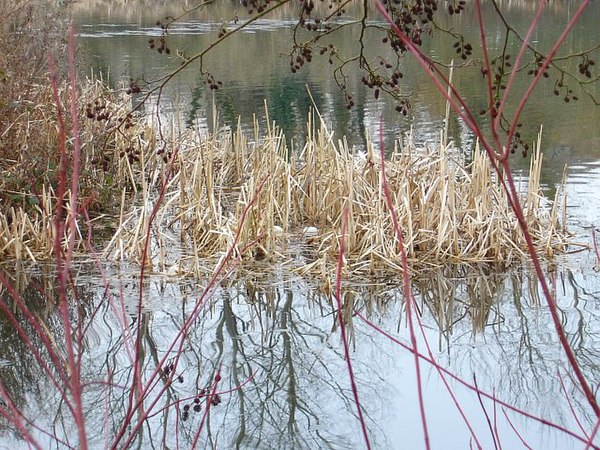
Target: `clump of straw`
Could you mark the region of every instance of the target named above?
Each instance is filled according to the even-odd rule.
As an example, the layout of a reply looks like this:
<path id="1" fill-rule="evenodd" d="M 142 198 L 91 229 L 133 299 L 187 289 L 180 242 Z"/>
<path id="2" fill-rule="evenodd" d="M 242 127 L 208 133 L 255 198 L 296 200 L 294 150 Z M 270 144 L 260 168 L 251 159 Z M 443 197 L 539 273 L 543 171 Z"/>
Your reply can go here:
<path id="1" fill-rule="evenodd" d="M 324 273 L 333 267 L 339 251 L 339 236 L 343 210 L 348 209 L 347 236 L 345 246 L 346 269 L 358 275 L 400 269 L 400 252 L 383 191 L 379 153 L 369 141 L 365 153 L 357 153 L 342 139 L 336 140 L 323 123 L 318 126 L 309 118 L 306 143 L 300 152 L 290 151 L 281 130 L 270 124 L 264 136 L 260 136 L 257 124 L 251 142 L 238 126 L 235 132 L 224 130 L 204 138 L 190 131 L 180 137 L 171 178 L 165 178 L 165 168 L 153 163 L 152 154 L 140 165 L 154 169 L 143 172 L 143 187 L 133 208 L 127 209 L 124 202 L 119 227 L 104 253 L 117 259 L 142 259 L 147 227 L 151 227 L 150 264 L 155 270 L 176 273 L 201 273 L 203 258 L 221 257 L 235 241 L 234 254 L 247 261 L 270 259 L 292 263 L 303 273 Z M 402 143 L 398 143 L 386 164 L 386 175 L 410 264 L 415 270 L 451 263 L 490 263 L 507 266 L 527 256 L 526 246 L 503 189 L 485 154 L 477 147 L 469 160 L 450 144 L 416 148 L 409 134 Z M 521 198 L 530 230 L 540 252 L 550 256 L 565 249 L 568 235 L 559 220 L 556 201 L 552 203 L 543 197 L 539 182 L 542 156 L 539 144 L 532 159 L 527 186 Z M 154 203 L 164 183 L 164 200 L 159 204 Z M 255 200 L 247 215 L 241 216 L 251 199 Z"/>

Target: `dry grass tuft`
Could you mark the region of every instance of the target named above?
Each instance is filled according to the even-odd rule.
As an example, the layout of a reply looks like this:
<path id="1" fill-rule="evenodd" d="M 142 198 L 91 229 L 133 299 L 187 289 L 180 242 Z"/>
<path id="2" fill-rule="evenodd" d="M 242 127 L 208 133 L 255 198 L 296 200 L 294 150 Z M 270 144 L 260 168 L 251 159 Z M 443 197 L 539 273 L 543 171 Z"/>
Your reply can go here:
<path id="1" fill-rule="evenodd" d="M 22 109 L 19 115 L 7 117 L 10 122 L 3 122 L 2 140 L 0 147 L 0 170 L 3 175 L 0 181 L 0 257 L 33 260 L 48 259 L 52 256 L 55 233 L 54 217 L 57 200 L 56 195 L 59 178 L 60 147 L 61 137 L 58 124 L 57 109 L 47 73 L 44 82 L 29 83 L 27 92 L 17 107 Z M 77 233 L 78 250 L 84 251 L 83 245 L 89 224 L 83 217 L 88 213 L 101 220 L 104 214 L 118 210 L 121 193 L 135 192 L 140 182 L 139 155 L 146 151 L 155 151 L 155 131 L 137 116 L 127 114 L 131 109 L 130 98 L 124 98 L 108 91 L 98 80 L 84 83 L 80 90 L 81 109 L 78 119 L 81 123 L 82 167 L 79 182 L 80 200 L 77 213 L 81 223 L 86 229 L 73 231 Z M 58 85 L 62 111 L 68 110 L 68 90 L 66 82 Z M 64 193 L 66 215 L 73 212 L 68 202 L 70 191 Z M 70 153 L 71 136 L 67 136 L 67 152 Z M 68 233 L 73 232 L 68 230 L 62 241 L 67 242 Z M 145 135 L 152 136 L 151 142 L 145 139 Z"/>
<path id="2" fill-rule="evenodd" d="M 225 130 L 208 137 L 201 137 L 190 131 L 180 137 L 173 177 L 167 181 L 166 196 L 152 224 L 150 263 L 154 270 L 174 274 L 204 274 L 201 261 L 206 258 L 223 256 L 240 228 L 235 254 L 249 261 L 270 259 L 293 265 L 303 274 L 327 274 L 334 265 L 338 251 L 342 212 L 347 205 L 349 214 L 345 255 L 347 270 L 355 274 L 371 275 L 400 270 L 400 253 L 381 185 L 380 160 L 377 152 L 370 143 L 365 153 L 356 154 L 343 139 L 336 140 L 323 124 L 316 126 L 310 117 L 305 147 L 300 152 L 290 151 L 280 130 L 272 124 L 261 138 L 257 128 L 251 141 L 238 129 L 234 132 Z M 409 134 L 386 162 L 386 173 L 411 266 L 416 270 L 434 267 L 448 263 L 491 263 L 507 266 L 527 256 L 525 243 L 502 188 L 486 156 L 477 147 L 470 162 L 450 145 L 416 148 Z M 138 194 L 134 207 L 129 210 L 123 205 L 120 225 L 104 254 L 113 258 L 141 260 L 149 216 L 165 172 L 151 153 L 140 165 L 147 168 L 142 174 L 144 180 L 150 180 Z M 567 234 L 559 220 L 557 206 L 543 197 L 539 183 L 542 156 L 538 145 L 522 200 L 530 230 L 540 251 L 550 257 L 567 246 Z M 241 213 L 258 189 L 262 186 L 246 220 L 241 221 Z"/>

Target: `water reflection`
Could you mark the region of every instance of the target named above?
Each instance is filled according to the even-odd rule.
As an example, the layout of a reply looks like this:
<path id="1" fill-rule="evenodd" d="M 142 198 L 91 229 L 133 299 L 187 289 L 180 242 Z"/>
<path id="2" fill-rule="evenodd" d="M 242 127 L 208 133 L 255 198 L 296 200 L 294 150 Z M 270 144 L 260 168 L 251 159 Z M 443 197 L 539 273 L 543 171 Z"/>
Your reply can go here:
<path id="1" fill-rule="evenodd" d="M 165 369 L 177 354 L 168 348 L 192 313 L 203 283 L 175 281 L 153 276 L 143 285 L 141 323 L 137 322 L 138 283 L 127 272 L 107 268 L 111 283 L 105 292 L 100 281 L 82 269 L 75 279 L 85 337 L 81 351 L 86 421 L 93 448 L 100 448 L 119 431 L 126 413 L 133 373 L 132 351 L 136 329 L 140 331 L 144 380 L 161 370 L 145 402 L 157 401 L 132 445 L 143 447 L 191 447 L 206 407 L 205 398 L 193 403 L 202 389 L 210 390 L 219 368 L 222 378 L 218 386 L 222 402 L 210 409 L 199 440 L 202 448 L 357 448 L 363 445 L 330 291 L 288 275 L 269 273 L 260 275 L 242 274 L 221 284 L 186 334 L 173 382 L 169 384 Z M 428 343 L 439 363 L 471 384 L 475 373 L 479 387 L 514 406 L 578 432 L 570 406 L 588 430 L 595 422 L 581 394 L 574 390 L 547 311 L 539 297 L 537 280 L 526 268 L 510 273 L 496 273 L 488 267 L 456 267 L 442 269 L 413 279 L 413 287 Z M 409 343 L 401 286 L 364 283 L 344 286 L 344 315 L 351 334 L 352 361 L 373 448 L 423 448 L 418 419 L 413 355 L 369 326 L 370 322 L 403 342 Z M 13 402 L 34 424 L 76 447 L 74 425 L 59 394 L 3 314 L 1 322 L 0 377 Z M 564 328 L 592 387 L 600 383 L 599 275 L 558 269 L 554 283 Z M 423 363 L 426 408 L 433 442 L 446 448 L 467 448 L 470 433 L 451 402 L 435 369 Z M 64 336 L 52 298 L 53 273 L 29 273 L 14 281 L 32 313 L 40 320 L 58 348 L 62 348 Z M 575 439 L 504 409 L 523 438 L 534 448 L 571 448 Z M 484 449 L 492 445 L 485 418 L 476 395 L 449 380 Z M 517 448 L 521 444 L 508 422 L 498 411 L 497 424 L 504 448 Z M 20 442 L 3 419 L 1 429 L 3 442 Z M 5 288 L 0 300 L 11 309 L 15 303 Z M 45 448 L 52 447 L 48 437 L 33 429 Z M 487 412 L 491 414 L 494 405 L 486 401 Z M 418 347 L 427 354 L 423 338 Z M 43 346 L 33 338 L 36 349 Z"/>

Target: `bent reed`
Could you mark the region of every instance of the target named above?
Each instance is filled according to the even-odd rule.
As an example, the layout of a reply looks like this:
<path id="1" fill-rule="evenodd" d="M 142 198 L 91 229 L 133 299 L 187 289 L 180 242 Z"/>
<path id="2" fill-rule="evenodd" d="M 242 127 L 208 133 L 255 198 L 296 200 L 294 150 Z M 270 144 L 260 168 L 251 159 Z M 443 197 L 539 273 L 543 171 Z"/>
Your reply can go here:
<path id="1" fill-rule="evenodd" d="M 179 275 L 202 275 L 208 271 L 203 264 L 206 259 L 223 257 L 233 245 L 233 254 L 247 264 L 261 259 L 289 265 L 304 274 L 327 274 L 337 261 L 343 212 L 348 211 L 348 234 L 345 239 L 346 268 L 350 273 L 366 275 L 401 270 L 400 252 L 382 187 L 380 155 L 370 140 L 364 153 L 350 149 L 344 138 L 336 139 L 321 119 L 317 125 L 312 115 L 308 118 L 306 142 L 301 150 L 289 149 L 284 135 L 267 116 L 268 129 L 261 135 L 257 120 L 251 138 L 238 125 L 234 131 L 224 128 L 209 136 L 189 129 L 169 137 L 145 120 L 126 114 L 123 99 L 108 93 L 97 81 L 81 92 L 85 172 L 95 188 L 82 197 L 82 204 L 121 205 L 110 226 L 112 235 L 102 243 L 104 256 L 116 260 L 144 261 L 153 271 Z M 464 153 L 443 142 L 443 130 L 438 144 L 417 149 L 409 133 L 386 160 L 386 175 L 410 264 L 416 271 L 448 263 L 491 263 L 505 267 L 527 256 L 526 245 L 501 185 L 485 154 L 477 147 L 468 162 Z M 37 260 L 51 257 L 55 235 L 52 186 L 44 187 L 35 208 L 13 207 L 0 211 L 0 257 Z M 539 139 L 521 199 L 538 251 L 550 257 L 565 250 L 569 239 L 558 207 L 564 201 L 547 201 L 540 189 L 541 154 Z M 65 230 L 78 235 L 79 251 L 84 252 L 89 225 L 95 223 L 80 206 L 77 230 Z M 144 243 L 150 226 L 149 255 L 144 259 Z M 158 200 L 164 182 L 164 198 Z"/>

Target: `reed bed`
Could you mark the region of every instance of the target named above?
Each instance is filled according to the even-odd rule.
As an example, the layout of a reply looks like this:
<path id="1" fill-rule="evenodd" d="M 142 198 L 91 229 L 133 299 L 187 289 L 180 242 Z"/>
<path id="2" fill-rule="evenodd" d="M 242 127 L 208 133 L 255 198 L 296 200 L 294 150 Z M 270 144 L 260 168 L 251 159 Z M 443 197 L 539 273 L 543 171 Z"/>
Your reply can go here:
<path id="1" fill-rule="evenodd" d="M 4 175 L 0 181 L 0 257 L 35 261 L 53 258 L 58 199 L 56 194 L 59 181 L 60 148 L 62 136 L 59 129 L 57 107 L 50 84 L 31 84 L 22 101 L 25 105 L 22 113 L 3 129 L 0 153 L 5 156 L 0 163 L 0 169 Z M 80 201 L 76 212 L 69 203 L 70 191 L 63 192 L 62 218 L 73 214 L 77 215 L 76 230 L 66 229 L 61 239 L 65 245 L 71 234 L 76 233 L 77 252 L 85 252 L 85 241 L 92 225 L 118 209 L 120 194 L 128 196 L 139 187 L 139 154 L 144 151 L 154 151 L 156 131 L 137 115 L 131 114 L 131 97 L 109 92 L 101 80 L 90 80 L 80 85 L 80 107 L 81 139 L 83 143 L 82 169 L 79 176 Z M 61 109 L 65 111 L 68 104 L 68 89 L 66 83 L 60 83 L 58 95 Z M 72 142 L 66 141 L 67 152 Z M 154 136 L 150 142 L 144 136 Z M 154 157 L 156 165 L 161 161 Z"/>
<path id="2" fill-rule="evenodd" d="M 356 275 L 380 275 L 401 270 L 401 255 L 383 192 L 379 153 L 369 141 L 365 152 L 356 152 L 342 139 L 336 139 L 323 122 L 316 124 L 312 116 L 308 118 L 306 142 L 302 149 L 290 149 L 282 132 L 272 123 L 262 136 L 256 124 L 251 139 L 239 127 L 234 131 L 224 129 L 208 137 L 189 131 L 173 146 L 178 148 L 171 178 L 167 178 L 165 166 L 156 163 L 154 154 L 145 153 L 140 176 L 147 181 L 130 210 L 123 204 L 119 227 L 105 250 L 105 257 L 142 261 L 147 227 L 151 227 L 151 254 L 146 263 L 155 271 L 183 275 L 205 274 L 202 263 L 207 258 L 222 257 L 235 242 L 234 254 L 245 262 L 268 260 L 290 265 L 302 274 L 324 275 L 332 273 L 339 250 L 342 215 L 345 208 L 349 211 L 345 247 L 345 270 Z M 438 144 L 417 149 L 410 135 L 399 141 L 386 163 L 386 175 L 401 229 L 411 270 L 420 270 L 452 263 L 489 263 L 505 268 L 527 256 L 526 245 L 503 189 L 486 155 L 478 147 L 468 158 L 451 144 L 444 145 L 442 131 Z M 569 237 L 561 220 L 558 198 L 551 202 L 543 196 L 539 181 L 542 158 L 539 138 L 521 198 L 529 229 L 540 252 L 550 257 L 566 249 Z M 162 183 L 166 186 L 164 201 L 155 204 Z M 243 221 L 242 215 L 252 199 L 253 203 Z M 150 224 L 149 215 L 156 206 L 156 215 Z"/>
<path id="3" fill-rule="evenodd" d="M 239 123 L 234 131 L 224 128 L 209 136 L 190 129 L 168 137 L 140 115 L 131 114 L 131 97 L 108 92 L 101 81 L 93 80 L 81 87 L 82 154 L 81 197 L 76 213 L 67 202 L 63 214 L 77 214 L 77 229 L 67 229 L 61 239 L 65 244 L 75 232 L 78 251 L 83 252 L 90 240 L 92 226 L 107 214 L 113 217 L 111 227 L 116 229 L 103 250 L 106 257 L 143 262 L 156 271 L 179 275 L 200 275 L 211 271 L 203 266 L 206 259 L 223 257 L 235 242 L 234 255 L 246 262 L 264 260 L 288 264 L 302 274 L 329 275 L 338 256 L 342 212 L 349 209 L 344 269 L 354 274 L 377 275 L 400 271 L 400 252 L 383 191 L 379 151 L 370 140 L 364 153 L 349 147 L 344 138 L 337 139 L 324 123 L 309 116 L 304 147 L 291 150 L 281 130 L 267 118 L 268 128 L 262 133 L 256 120 L 253 133 L 243 133 Z M 441 132 L 438 144 L 417 149 L 410 134 L 397 144 L 386 163 L 386 175 L 411 268 L 418 270 L 450 263 L 491 263 L 506 267 L 527 255 L 525 243 L 501 185 L 486 155 L 477 148 L 469 157 L 444 141 L 445 132 Z M 37 165 L 32 171 L 27 140 L 35 126 L 35 136 L 43 135 L 46 152 L 38 155 L 47 168 L 59 166 L 55 153 L 60 137 L 55 125 L 56 111 L 47 86 L 39 85 L 36 92 L 37 106 L 12 125 L 11 132 L 21 146 L 7 172 L 15 174 L 2 182 L 3 198 L 25 199 L 6 204 L 0 212 L 0 257 L 36 260 L 51 258 L 55 238 L 56 173 L 48 169 L 28 192 L 25 185 L 8 185 L 6 180 L 27 179 L 27 172 L 41 170 Z M 542 156 L 539 137 L 521 197 L 529 228 L 540 252 L 550 257 L 565 250 L 568 240 L 561 209 L 565 199 L 550 201 L 541 194 L 540 179 Z M 148 227 L 151 239 L 149 257 L 143 256 Z M 164 198 L 158 195 L 164 185 Z"/>

